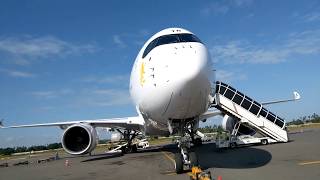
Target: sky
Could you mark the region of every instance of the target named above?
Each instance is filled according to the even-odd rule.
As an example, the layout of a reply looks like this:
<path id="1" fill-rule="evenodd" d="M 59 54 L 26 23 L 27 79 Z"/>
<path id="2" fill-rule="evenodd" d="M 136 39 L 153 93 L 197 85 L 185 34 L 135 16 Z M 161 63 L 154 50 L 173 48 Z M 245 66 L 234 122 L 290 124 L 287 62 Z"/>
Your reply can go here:
<path id="1" fill-rule="evenodd" d="M 295 118 L 320 112 L 319 104 L 320 98 L 320 1 L 289 0 L 277 1 L 232 0 L 172 1 L 133 1 L 113 0 L 107 1 L 57 0 L 53 1 L 33 0 L 1 0 L 0 5 L 0 118 L 4 118 L 4 125 L 39 123 L 88 119 L 134 116 L 136 112 L 128 91 L 130 71 L 137 54 L 143 44 L 155 33 L 167 27 L 183 27 L 195 33 L 206 45 L 211 55 L 217 79 L 228 83 L 258 101 L 264 101 L 291 98 L 293 90 L 297 90 L 302 96 L 301 101 L 268 106 L 274 113 L 289 121 Z M 62 130 L 54 128 L 0 129 L 0 147 L 6 147 L 38 145 L 60 141 Z M 220 119 L 215 118 L 213 123 L 219 123 Z M 99 131 L 101 136 L 107 132 Z"/>

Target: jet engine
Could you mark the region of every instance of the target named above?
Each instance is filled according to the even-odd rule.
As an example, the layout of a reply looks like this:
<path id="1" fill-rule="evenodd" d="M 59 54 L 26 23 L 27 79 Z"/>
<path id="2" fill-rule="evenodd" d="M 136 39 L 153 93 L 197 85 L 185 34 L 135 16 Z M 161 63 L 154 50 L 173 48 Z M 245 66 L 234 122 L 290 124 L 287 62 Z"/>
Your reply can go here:
<path id="1" fill-rule="evenodd" d="M 222 122 L 222 128 L 225 130 L 230 132 L 231 134 L 232 132 L 234 127 L 239 120 L 226 114 L 227 115 L 224 115 Z M 238 134 L 243 135 L 253 135 L 257 132 L 255 130 L 243 124 L 241 124 L 238 130 Z"/>
<path id="2" fill-rule="evenodd" d="M 122 135 L 119 133 L 115 132 L 111 134 L 111 142 L 118 142 L 122 139 Z"/>
<path id="3" fill-rule="evenodd" d="M 225 130 L 230 132 L 231 133 L 235 125 L 238 121 L 238 120 L 234 118 L 229 116 L 227 115 L 228 114 L 224 115 L 222 122 L 222 128 Z"/>
<path id="4" fill-rule="evenodd" d="M 75 155 L 79 155 L 89 153 L 95 148 L 98 142 L 98 138 L 97 133 L 95 128 L 88 124 L 76 124 L 69 126 L 64 132 L 62 136 L 62 145 L 65 151 L 70 154 Z"/>

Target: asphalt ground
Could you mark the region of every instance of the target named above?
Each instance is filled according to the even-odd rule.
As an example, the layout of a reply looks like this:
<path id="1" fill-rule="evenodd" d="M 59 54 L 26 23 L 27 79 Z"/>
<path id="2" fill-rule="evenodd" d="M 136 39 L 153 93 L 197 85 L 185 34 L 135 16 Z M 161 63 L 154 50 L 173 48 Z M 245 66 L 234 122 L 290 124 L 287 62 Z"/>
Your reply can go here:
<path id="1" fill-rule="evenodd" d="M 65 154 L 61 155 L 61 159 L 48 162 L 36 163 L 37 160 L 47 158 L 55 155 L 48 153 L 32 157 L 21 157 L 8 160 L 1 160 L 0 164 L 5 162 L 9 163 L 9 167 L 0 168 L 0 180 L 63 180 L 112 179 L 123 180 L 121 179 L 154 180 L 160 179 L 173 180 L 184 180 L 189 179 L 187 172 L 179 175 L 174 173 L 173 154 L 176 150 L 173 145 L 165 145 L 167 146 L 155 147 L 148 150 L 122 156 L 119 154 L 105 154 L 102 152 L 96 152 L 91 156 L 73 157 Z M 291 141 L 288 143 L 271 144 L 266 146 L 252 146 L 220 151 L 216 149 L 214 143 L 209 144 L 205 144 L 195 149 L 197 153 L 201 167 L 204 169 L 210 170 L 214 177 L 221 176 L 223 180 L 267 180 L 274 179 L 289 180 L 314 179 L 318 180 L 320 177 L 320 129 L 311 129 L 303 132 L 299 132 L 290 134 Z M 14 163 L 20 162 L 28 160 L 31 164 L 27 165 L 13 166 Z M 68 159 L 68 164 L 65 163 Z"/>

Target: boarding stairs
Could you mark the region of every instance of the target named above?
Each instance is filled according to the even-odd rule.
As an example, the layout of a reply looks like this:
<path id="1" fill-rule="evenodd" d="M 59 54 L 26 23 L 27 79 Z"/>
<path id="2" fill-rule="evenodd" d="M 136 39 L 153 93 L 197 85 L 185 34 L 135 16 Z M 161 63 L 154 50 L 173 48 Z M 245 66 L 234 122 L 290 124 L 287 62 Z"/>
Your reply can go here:
<path id="1" fill-rule="evenodd" d="M 229 85 L 222 82 L 216 81 L 216 92 L 214 96 L 214 101 L 213 106 L 220 110 L 227 115 L 235 117 L 239 119 L 239 123 L 242 123 L 256 130 L 260 133 L 273 139 L 278 142 L 288 142 L 288 137 L 286 129 L 286 124 L 284 120 L 278 116 L 274 114 L 268 110 L 261 104 L 247 96 L 242 93 Z"/>

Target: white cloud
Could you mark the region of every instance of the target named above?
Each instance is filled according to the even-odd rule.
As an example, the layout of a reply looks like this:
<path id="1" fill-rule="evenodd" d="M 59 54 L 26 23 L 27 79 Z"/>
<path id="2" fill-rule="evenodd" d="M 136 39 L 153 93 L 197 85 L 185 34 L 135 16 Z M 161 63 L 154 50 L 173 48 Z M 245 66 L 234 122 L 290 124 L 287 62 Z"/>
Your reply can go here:
<path id="1" fill-rule="evenodd" d="M 97 96 L 93 97 L 95 96 L 91 96 L 95 99 L 92 99 L 91 104 L 97 106 L 107 106 L 126 105 L 131 104 L 131 99 L 128 90 L 120 89 L 99 89 L 94 91 L 93 90 L 93 94 Z"/>
<path id="2" fill-rule="evenodd" d="M 91 83 L 109 83 L 116 84 L 114 83 L 121 84 L 128 84 L 129 79 L 129 75 L 127 74 L 123 74 L 125 75 L 117 75 L 101 76 L 92 76 L 86 77 L 82 79 L 84 82 Z"/>
<path id="3" fill-rule="evenodd" d="M 48 99 L 55 98 L 58 96 L 58 93 L 54 91 L 37 91 L 35 92 L 30 93 L 32 94 L 32 95 L 37 97 L 40 98 Z"/>
<path id="4" fill-rule="evenodd" d="M 309 13 L 308 13 L 302 16 L 302 19 L 306 22 L 310 22 L 319 21 L 320 19 L 320 12 L 311 12 Z"/>
<path id="5" fill-rule="evenodd" d="M 229 82 L 235 81 L 238 80 L 245 80 L 247 79 L 247 75 L 243 73 L 237 73 L 230 71 L 224 70 L 220 69 L 222 70 L 217 70 L 216 73 L 216 78 L 218 81 Z"/>
<path id="6" fill-rule="evenodd" d="M 113 41 L 118 47 L 123 48 L 127 47 L 126 43 L 125 42 L 121 40 L 120 35 L 114 35 L 113 37 Z"/>
<path id="7" fill-rule="evenodd" d="M 149 30 L 145 29 L 141 29 L 138 34 L 138 36 L 145 37 L 150 35 L 150 34 Z"/>
<path id="8" fill-rule="evenodd" d="M 228 79 L 232 79 L 234 77 L 234 73 L 229 71 L 221 70 L 217 70 L 216 73 L 216 79 L 220 81 L 227 81 Z"/>
<path id="9" fill-rule="evenodd" d="M 30 62 L 26 59 L 19 57 L 15 57 L 17 58 L 13 58 L 9 61 L 12 61 L 14 64 L 22 66 L 30 65 Z"/>
<path id="10" fill-rule="evenodd" d="M 14 139 L 13 137 L 6 137 L 5 140 L 5 142 L 9 143 L 15 140 Z"/>
<path id="11" fill-rule="evenodd" d="M 90 53 L 94 52 L 98 49 L 95 45 L 89 44 L 79 45 L 68 42 L 62 40 L 52 36 L 37 37 L 27 36 L 22 37 L 10 37 L 0 38 L 0 52 L 6 53 L 10 55 L 15 59 L 19 60 L 18 62 L 25 64 L 29 61 L 35 59 L 55 57 L 60 57 L 68 55 L 78 55 L 84 53 Z"/>
<path id="12" fill-rule="evenodd" d="M 62 90 L 57 90 L 41 91 L 37 91 L 30 93 L 34 96 L 41 99 L 50 99 L 59 97 L 69 95 L 73 93 L 74 91 L 70 89 L 60 89 Z"/>
<path id="13" fill-rule="evenodd" d="M 210 51 L 213 57 L 213 61 L 216 62 L 222 61 L 226 63 L 230 63 L 232 64 L 236 63 L 269 64 L 280 63 L 288 60 L 293 57 L 297 55 L 309 55 L 316 54 L 320 53 L 320 30 L 315 30 L 313 31 L 306 31 L 299 33 L 293 33 L 288 36 L 287 39 L 279 43 L 275 43 L 260 45 L 255 45 L 252 43 L 243 40 L 239 41 L 232 41 L 219 45 L 215 45 L 210 48 Z"/>
<path id="14" fill-rule="evenodd" d="M 11 77 L 20 78 L 32 78 L 36 77 L 36 75 L 32 73 L 20 71 L 7 69 L 0 69 L 0 72 L 2 72 Z"/>
<path id="15" fill-rule="evenodd" d="M 113 43 L 115 44 L 120 48 L 125 48 L 131 45 L 137 45 L 141 46 L 146 40 L 146 39 L 150 34 L 150 32 L 146 29 L 142 29 L 137 32 L 130 32 L 118 33 L 120 34 L 113 35 L 112 40 L 113 38 Z"/>
<path id="16" fill-rule="evenodd" d="M 253 2 L 253 0 L 223 0 L 219 1 L 215 1 L 209 4 L 201 10 L 201 13 L 205 15 L 216 14 L 225 14 L 229 12 L 231 10 L 235 8 L 239 8 L 246 7 L 250 6 Z"/>
<path id="17" fill-rule="evenodd" d="M 229 11 L 229 7 L 227 5 L 221 4 L 217 2 L 215 2 L 211 4 L 201 10 L 201 13 L 205 15 L 216 14 L 225 14 Z"/>
<path id="18" fill-rule="evenodd" d="M 287 55 L 287 52 L 281 52 L 276 49 L 265 49 L 261 47 L 256 47 L 248 43 L 241 41 L 232 41 L 223 45 L 219 45 L 213 46 L 210 50 L 211 53 L 215 62 L 223 61 L 226 63 L 259 63 L 263 63 L 265 64 L 282 62 Z"/>
<path id="19" fill-rule="evenodd" d="M 119 106 L 131 104 L 131 100 L 128 89 L 121 88 L 99 89 L 90 87 L 88 88 L 79 88 L 76 90 L 65 88 L 67 89 L 54 90 L 40 91 L 36 91 L 29 93 L 33 96 L 42 100 L 62 100 L 67 107 L 75 108 L 94 107 L 115 106 Z M 47 109 L 45 107 L 44 110 L 51 110 L 55 107 L 49 104 Z"/>
<path id="20" fill-rule="evenodd" d="M 248 6 L 252 4 L 253 2 L 253 0 L 231 0 L 229 1 L 235 5 L 235 6 L 240 7 Z"/>

